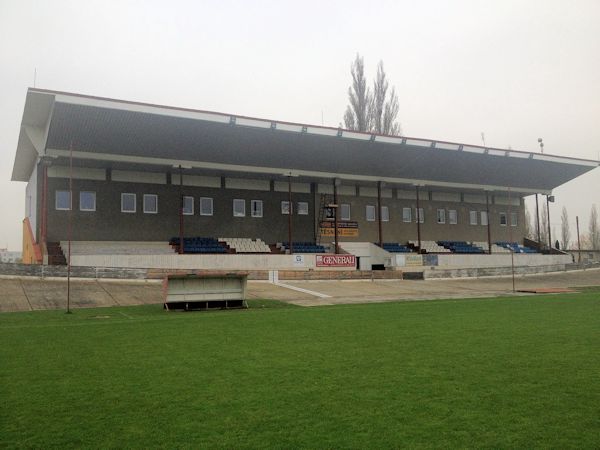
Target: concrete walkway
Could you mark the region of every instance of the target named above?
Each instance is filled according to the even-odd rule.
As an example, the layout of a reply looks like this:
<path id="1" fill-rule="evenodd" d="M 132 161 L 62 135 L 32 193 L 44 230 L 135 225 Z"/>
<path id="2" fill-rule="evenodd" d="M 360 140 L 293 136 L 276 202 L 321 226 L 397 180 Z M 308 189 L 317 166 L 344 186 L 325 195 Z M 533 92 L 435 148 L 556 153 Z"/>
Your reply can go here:
<path id="1" fill-rule="evenodd" d="M 302 289 L 294 290 L 266 282 L 248 281 L 248 298 L 275 299 L 303 306 L 310 306 L 395 301 L 487 297 L 511 295 L 533 295 L 512 293 L 512 277 L 498 278 L 416 280 L 290 281 L 284 283 Z M 73 279 L 71 285 L 71 304 L 72 308 L 87 307 L 120 306 L 162 303 L 162 290 L 160 281 L 88 280 Z M 67 284 L 65 279 L 42 279 L 30 277 L 1 277 L 0 282 L 0 312 L 54 309 L 64 309 L 66 305 Z M 600 269 L 591 269 L 584 271 L 563 272 L 539 275 L 521 276 L 516 278 L 516 289 L 559 288 L 586 286 L 600 286 Z M 324 295 L 330 297 L 319 297 L 306 291 Z"/>
<path id="2" fill-rule="evenodd" d="M 491 297 L 514 295 L 532 295 L 512 292 L 512 277 L 496 277 L 473 279 L 464 278 L 456 279 L 415 280 L 335 281 L 319 281 L 285 282 L 287 284 L 329 295 L 329 298 L 321 298 L 293 291 L 282 292 L 280 287 L 258 282 L 249 283 L 251 295 L 256 298 L 275 298 L 302 306 L 311 306 L 409 300 L 428 300 L 435 299 Z M 600 269 L 592 269 L 584 271 L 575 271 L 515 277 L 515 289 L 551 288 L 560 288 L 584 286 L 600 286 Z"/>
<path id="3" fill-rule="evenodd" d="M 162 302 L 161 282 L 135 282 L 84 280 L 76 279 L 71 282 L 70 304 L 72 308 L 154 304 Z M 66 279 L 59 279 L 53 280 L 30 277 L 11 278 L 0 278 L 0 312 L 41 310 L 52 309 L 65 309 L 67 300 L 67 284 Z"/>

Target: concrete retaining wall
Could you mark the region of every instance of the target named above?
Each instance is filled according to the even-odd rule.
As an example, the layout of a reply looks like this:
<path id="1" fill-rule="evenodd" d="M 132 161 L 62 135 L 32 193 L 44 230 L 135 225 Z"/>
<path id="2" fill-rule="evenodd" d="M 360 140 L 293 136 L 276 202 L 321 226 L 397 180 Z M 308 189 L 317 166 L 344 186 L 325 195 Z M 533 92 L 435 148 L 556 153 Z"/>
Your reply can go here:
<path id="1" fill-rule="evenodd" d="M 373 271 L 369 270 L 332 271 L 314 271 L 279 271 L 278 276 L 278 280 L 346 280 L 395 279 L 402 279 L 404 274 L 400 271 L 387 271 L 377 270 Z"/>
<path id="2" fill-rule="evenodd" d="M 122 279 L 144 279 L 148 278 L 148 273 L 147 269 L 133 268 L 86 267 L 71 267 L 71 276 L 78 278 L 99 278 Z M 43 278 L 54 277 L 67 277 L 67 266 L 61 266 L 35 265 L 25 264 L 0 264 L 0 275 L 17 276 L 31 276 Z"/>
<path id="3" fill-rule="evenodd" d="M 70 275 L 74 278 L 107 279 L 162 279 L 167 275 L 185 275 L 197 273 L 198 269 L 190 269 L 118 268 L 94 267 L 80 267 L 72 266 Z M 283 280 L 331 280 L 354 279 L 402 279 L 402 271 L 371 271 L 349 270 L 284 270 L 278 272 L 278 279 Z M 67 266 L 52 266 L 17 264 L 0 264 L 0 275 L 13 276 L 28 276 L 44 278 L 50 277 L 67 278 Z M 249 280 L 269 280 L 269 270 L 252 270 L 246 272 Z"/>
<path id="4" fill-rule="evenodd" d="M 480 277 L 511 275 L 512 271 L 511 267 L 485 267 L 480 268 L 432 269 L 427 269 L 423 271 L 423 279 L 444 278 Z M 553 264 L 555 265 L 537 266 L 525 266 L 515 267 L 515 274 L 519 275 L 541 273 L 565 271 L 566 267 L 565 264 Z"/>
<path id="5" fill-rule="evenodd" d="M 265 270 L 293 270 L 312 269 L 316 268 L 316 256 L 312 254 L 302 255 L 302 260 L 298 262 L 295 255 L 252 254 L 202 255 L 195 255 L 191 254 L 181 255 L 174 254 L 170 255 L 72 255 L 72 266 L 101 267 L 116 267 L 131 268 L 142 267 L 152 269 L 182 269 L 205 270 L 254 270 L 258 267 Z"/>
<path id="6" fill-rule="evenodd" d="M 457 254 L 437 254 L 438 268 L 488 268 L 511 267 L 511 254 L 494 254 L 490 255 L 474 254 L 467 254 L 463 255 Z M 572 259 L 571 255 L 516 254 L 514 255 L 514 265 L 520 267 L 534 267 L 572 264 Z"/>

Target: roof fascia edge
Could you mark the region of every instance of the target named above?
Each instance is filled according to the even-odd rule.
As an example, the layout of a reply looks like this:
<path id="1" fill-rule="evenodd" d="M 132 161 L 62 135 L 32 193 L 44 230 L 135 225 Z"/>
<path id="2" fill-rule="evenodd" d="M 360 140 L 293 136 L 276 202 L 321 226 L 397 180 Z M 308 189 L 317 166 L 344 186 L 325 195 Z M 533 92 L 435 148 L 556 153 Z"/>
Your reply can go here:
<path id="1" fill-rule="evenodd" d="M 27 94 L 26 103 L 21 121 L 21 128 L 19 136 L 11 180 L 14 181 L 28 181 L 30 176 L 33 171 L 33 165 L 35 165 L 37 160 L 45 154 L 46 147 L 54 111 L 55 100 L 56 94 L 52 92 L 39 91 L 29 88 Z M 36 100 L 30 97 L 30 95 L 42 95 L 51 97 L 52 99 L 48 116 L 42 126 L 24 125 L 27 108 L 27 102 Z M 33 158 L 31 164 L 27 163 L 29 167 L 21 171 L 26 172 L 30 175 L 26 178 L 16 176 L 16 169 L 19 163 L 25 155 L 22 153 L 29 150 L 22 147 L 23 139 L 26 139 L 33 149 L 37 153 L 37 157 Z"/>
<path id="2" fill-rule="evenodd" d="M 110 161 L 172 167 L 182 166 L 200 169 L 222 170 L 234 172 L 263 174 L 283 177 L 284 173 L 289 173 L 291 168 L 248 166 L 185 160 L 177 160 L 162 158 L 145 157 L 128 155 L 118 155 L 102 153 L 93 153 L 77 151 L 73 151 L 73 158 L 83 160 Z M 445 182 L 415 179 L 388 177 L 380 177 L 364 175 L 303 170 L 292 170 L 291 171 L 295 176 L 303 176 L 315 178 L 337 178 L 350 181 L 381 182 L 435 187 L 440 188 L 449 188 L 487 191 L 516 192 L 528 195 L 533 194 L 551 194 L 552 190 L 542 189 L 534 189 L 511 186 L 482 185 L 474 184 Z M 46 154 L 53 157 L 69 157 L 70 153 L 68 150 L 56 149 L 47 149 Z"/>
<path id="3" fill-rule="evenodd" d="M 57 94 L 55 98 L 55 102 L 62 103 L 102 108 L 160 115 L 173 117 L 193 119 L 222 123 L 229 123 L 229 116 L 223 114 L 163 107 L 152 105 L 123 102 L 112 100 L 86 97 L 72 96 L 64 94 Z"/>

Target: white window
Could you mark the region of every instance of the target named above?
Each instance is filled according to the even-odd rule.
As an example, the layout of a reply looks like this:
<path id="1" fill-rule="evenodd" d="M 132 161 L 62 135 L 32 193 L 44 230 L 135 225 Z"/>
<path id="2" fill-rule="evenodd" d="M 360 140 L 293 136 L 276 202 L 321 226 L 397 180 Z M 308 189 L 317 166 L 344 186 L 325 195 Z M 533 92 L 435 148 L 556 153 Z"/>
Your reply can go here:
<path id="1" fill-rule="evenodd" d="M 144 194 L 143 197 L 143 212 L 149 214 L 157 214 L 158 212 L 158 196 L 155 194 Z"/>
<path id="2" fill-rule="evenodd" d="M 446 220 L 445 213 L 445 209 L 437 209 L 437 223 L 440 224 L 445 224 Z"/>
<path id="3" fill-rule="evenodd" d="M 261 200 L 251 200 L 251 216 L 254 217 L 259 218 L 263 217 L 263 201 Z"/>
<path id="4" fill-rule="evenodd" d="M 213 198 L 200 197 L 200 215 L 203 216 L 212 216 L 213 214 Z"/>
<path id="5" fill-rule="evenodd" d="M 424 209 L 422 208 L 418 208 L 418 212 L 416 208 L 415 209 L 415 224 L 417 221 L 417 216 L 418 218 L 419 223 L 423 223 L 425 222 Z"/>
<path id="6" fill-rule="evenodd" d="M 411 215 L 412 209 L 407 207 L 406 207 L 404 208 L 403 209 L 403 222 L 410 223 L 412 219 L 412 213 Z"/>
<path id="7" fill-rule="evenodd" d="M 246 213 L 245 208 L 245 200 L 243 199 L 234 199 L 233 202 L 233 216 L 236 217 L 245 217 Z"/>
<path id="8" fill-rule="evenodd" d="M 66 191 L 58 190 L 55 194 L 55 210 L 70 210 L 71 206 L 70 191 Z"/>
<path id="9" fill-rule="evenodd" d="M 121 196 L 121 212 L 130 213 L 135 213 L 136 211 L 136 194 L 132 193 L 122 193 Z"/>
<path id="10" fill-rule="evenodd" d="M 289 214 L 289 210 L 290 204 L 288 201 L 282 201 L 281 204 L 281 214 L 287 215 Z"/>
<path id="11" fill-rule="evenodd" d="M 300 215 L 308 215 L 308 203 L 306 202 L 298 202 L 297 207 L 297 214 Z"/>
<path id="12" fill-rule="evenodd" d="M 344 221 L 348 221 L 351 220 L 351 213 L 350 204 L 341 204 L 340 207 L 340 220 Z"/>
<path id="13" fill-rule="evenodd" d="M 448 214 L 449 224 L 457 224 L 458 220 L 456 219 L 458 218 L 457 214 L 457 210 L 448 210 Z"/>
<path id="14" fill-rule="evenodd" d="M 96 193 L 89 191 L 80 191 L 80 211 L 96 211 Z"/>
<path id="15" fill-rule="evenodd" d="M 184 196 L 183 199 L 183 214 L 186 215 L 194 215 L 194 197 L 190 196 Z"/>
<path id="16" fill-rule="evenodd" d="M 480 214 L 480 221 L 482 226 L 487 226 L 488 224 L 488 218 L 487 211 L 481 211 Z"/>
<path id="17" fill-rule="evenodd" d="M 507 216 L 505 212 L 502 212 L 499 214 L 500 218 L 500 225 L 502 226 L 506 226 L 507 224 Z"/>
<path id="18" fill-rule="evenodd" d="M 384 222 L 388 222 L 389 220 L 389 210 L 388 206 L 382 206 L 381 209 L 381 220 Z"/>
<path id="19" fill-rule="evenodd" d="M 511 212 L 511 226 L 516 227 L 518 224 L 517 213 L 515 212 Z"/>
<path id="20" fill-rule="evenodd" d="M 469 213 L 470 221 L 470 225 L 477 225 L 478 223 L 478 217 L 477 211 L 475 211 L 471 210 Z"/>
<path id="21" fill-rule="evenodd" d="M 375 221 L 376 217 L 375 212 L 375 206 L 373 205 L 366 205 L 366 220 L 369 221 Z"/>

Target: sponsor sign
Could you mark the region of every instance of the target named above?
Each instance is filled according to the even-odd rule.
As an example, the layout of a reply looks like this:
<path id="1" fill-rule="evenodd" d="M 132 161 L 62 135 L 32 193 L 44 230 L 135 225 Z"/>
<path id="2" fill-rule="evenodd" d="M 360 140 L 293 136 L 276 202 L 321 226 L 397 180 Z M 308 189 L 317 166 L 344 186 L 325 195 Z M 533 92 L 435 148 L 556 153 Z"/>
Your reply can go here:
<path id="1" fill-rule="evenodd" d="M 352 221 L 338 221 L 338 225 L 337 223 L 338 228 L 353 228 L 358 229 L 358 222 Z M 328 221 L 321 221 L 320 223 L 320 227 L 323 228 L 334 228 L 334 222 Z"/>
<path id="2" fill-rule="evenodd" d="M 338 236 L 343 237 L 358 237 L 359 235 L 358 222 L 352 221 L 338 221 L 337 228 L 338 232 Z M 320 232 L 321 236 L 332 237 L 336 234 L 335 233 L 334 222 L 326 221 L 320 221 Z"/>
<path id="3" fill-rule="evenodd" d="M 346 228 L 338 228 L 338 237 L 359 237 L 358 229 Z M 334 228 L 321 228 L 320 231 L 321 236 L 333 237 L 335 235 Z"/>
<path id="4" fill-rule="evenodd" d="M 297 266 L 302 267 L 305 265 L 304 256 L 305 255 L 293 255 L 294 259 L 294 263 L 293 261 L 294 266 Z"/>
<path id="5" fill-rule="evenodd" d="M 408 266 L 422 266 L 423 264 L 423 260 L 422 255 L 407 255 L 409 254 L 403 256 L 405 256 L 405 265 Z"/>
<path id="6" fill-rule="evenodd" d="M 316 267 L 349 267 L 356 268 L 356 259 L 355 255 L 316 255 Z"/>

